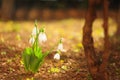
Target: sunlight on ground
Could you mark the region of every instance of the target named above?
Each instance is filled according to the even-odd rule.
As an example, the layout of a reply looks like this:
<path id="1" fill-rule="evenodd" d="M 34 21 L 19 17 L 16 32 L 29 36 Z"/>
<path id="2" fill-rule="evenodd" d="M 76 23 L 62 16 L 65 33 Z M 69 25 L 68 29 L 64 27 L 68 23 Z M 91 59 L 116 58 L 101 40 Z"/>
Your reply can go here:
<path id="1" fill-rule="evenodd" d="M 46 33 L 48 36 L 49 42 L 52 42 L 48 44 L 51 45 L 56 42 L 62 37 L 66 40 L 64 41 L 66 46 L 65 45 L 66 49 L 68 47 L 70 47 L 68 48 L 77 46 L 78 47 L 82 47 L 81 43 L 82 39 L 82 29 L 84 25 L 85 19 L 64 19 L 66 20 L 54 21 L 46 22 L 42 22 L 38 21 L 38 27 L 45 27 L 46 31 Z M 18 21 L 12 22 L 14 21 L 10 21 L 6 22 L 0 22 L 0 32 L 20 32 L 26 34 L 27 31 L 30 35 L 32 28 L 33 30 L 34 24 L 34 22 L 32 21 Z M 100 19 L 96 19 L 93 25 L 93 34 L 92 34 L 95 40 L 96 41 L 100 41 L 98 40 L 104 37 L 103 30 L 102 26 L 103 20 L 99 18 Z M 109 34 L 110 36 L 114 35 L 116 31 L 117 25 L 115 21 L 113 19 L 109 18 Z M 101 45 L 99 43 L 95 43 L 95 46 Z M 29 34 L 28 36 L 30 36 Z"/>
<path id="2" fill-rule="evenodd" d="M 101 19 L 97 19 L 94 21 L 93 28 L 93 34 L 92 34 L 94 38 L 99 38 L 97 39 L 102 38 L 104 37 L 103 29 L 102 24 L 103 26 L 103 20 Z M 110 18 L 109 19 L 109 25 L 108 23 L 109 27 L 109 36 L 113 36 L 115 33 L 117 29 L 117 25 L 115 21 Z"/>

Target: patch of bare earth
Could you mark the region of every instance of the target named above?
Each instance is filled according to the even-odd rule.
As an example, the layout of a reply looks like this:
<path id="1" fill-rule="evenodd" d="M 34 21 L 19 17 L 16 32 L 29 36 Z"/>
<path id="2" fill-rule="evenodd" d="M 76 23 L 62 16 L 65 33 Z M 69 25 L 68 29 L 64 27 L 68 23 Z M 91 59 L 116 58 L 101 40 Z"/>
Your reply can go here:
<path id="1" fill-rule="evenodd" d="M 66 52 L 61 54 L 61 59 L 62 60 L 58 61 L 53 60 L 53 55 L 54 57 L 55 52 L 53 52 L 46 57 L 43 64 L 40 68 L 38 72 L 34 74 L 32 73 L 26 72 L 22 63 L 21 58 L 22 53 L 23 49 L 27 46 L 31 46 L 28 44 L 28 40 L 25 40 L 29 37 L 28 35 L 27 37 L 28 33 L 22 33 L 10 32 L 6 32 L 4 33 L 0 33 L 0 80 L 24 80 L 29 79 L 29 80 L 33 78 L 35 80 L 89 80 L 90 78 L 88 71 L 86 60 L 84 53 L 84 51 L 76 52 L 70 49 Z M 120 78 L 120 46 L 119 39 L 117 43 L 116 38 L 112 38 L 111 52 L 111 56 L 110 56 L 108 68 L 109 80 L 119 80 Z M 58 72 L 50 71 L 51 68 L 56 68 L 60 70 Z M 48 45 L 45 45 L 44 47 L 44 51 L 48 49 L 49 48 Z M 21 38 L 20 40 L 19 36 L 20 34 Z M 66 46 L 69 46 L 67 43 Z M 75 43 L 76 43 L 75 39 L 74 42 Z"/>
<path id="2" fill-rule="evenodd" d="M 26 37 L 26 36 L 20 33 L 23 37 L 21 42 L 21 40 L 16 41 L 16 36 L 17 34 L 13 32 L 8 32 L 10 33 L 1 33 L 1 36 L 6 36 L 4 40 L 0 42 L 0 80 L 24 80 L 34 78 L 36 80 L 87 80 L 87 77 L 88 73 L 86 61 L 83 52 L 80 53 L 76 52 L 71 51 L 73 50 L 69 50 L 66 52 L 61 54 L 61 60 L 59 61 L 53 60 L 53 55 L 54 57 L 55 52 L 53 52 L 46 57 L 43 64 L 40 68 L 38 72 L 34 74 L 32 73 L 27 72 L 24 70 L 24 66 L 22 65 L 21 58 L 22 51 L 28 44 L 24 41 L 28 41 L 23 39 L 27 38 Z M 52 68 L 57 68 L 61 71 L 57 72 L 50 72 L 51 67 Z M 44 47 L 47 48 L 47 45 Z M 10 37 L 11 36 L 13 37 Z"/>

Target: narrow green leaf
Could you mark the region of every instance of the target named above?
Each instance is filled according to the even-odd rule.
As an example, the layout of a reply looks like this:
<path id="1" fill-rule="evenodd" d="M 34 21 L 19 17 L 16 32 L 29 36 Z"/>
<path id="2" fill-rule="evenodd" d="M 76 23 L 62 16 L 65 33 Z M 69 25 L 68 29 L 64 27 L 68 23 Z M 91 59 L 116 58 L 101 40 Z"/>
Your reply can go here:
<path id="1" fill-rule="evenodd" d="M 23 52 L 22 57 L 25 68 L 27 71 L 29 68 L 29 63 L 32 51 L 32 49 L 30 48 L 26 48 Z"/>
<path id="2" fill-rule="evenodd" d="M 24 53 L 31 54 L 32 52 L 32 48 L 28 48 L 30 47 L 26 48 L 25 49 L 23 52 Z"/>
<path id="3" fill-rule="evenodd" d="M 48 51 L 44 53 L 43 56 L 44 57 L 45 57 L 51 52 L 49 51 Z"/>
<path id="4" fill-rule="evenodd" d="M 43 56 L 41 48 L 37 47 L 34 48 L 34 53 L 36 57 L 41 58 Z"/>
<path id="5" fill-rule="evenodd" d="M 35 72 L 39 69 L 41 62 L 42 64 L 43 58 L 44 57 L 39 58 L 37 57 L 33 54 L 32 53 L 30 61 L 30 65 L 29 70 L 33 72 Z"/>

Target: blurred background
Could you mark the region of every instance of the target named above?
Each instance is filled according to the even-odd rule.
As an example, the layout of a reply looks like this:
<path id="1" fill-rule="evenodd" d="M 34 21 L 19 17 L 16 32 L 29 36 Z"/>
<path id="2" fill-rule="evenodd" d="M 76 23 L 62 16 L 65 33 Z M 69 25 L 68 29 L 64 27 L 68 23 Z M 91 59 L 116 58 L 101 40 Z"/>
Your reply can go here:
<path id="1" fill-rule="evenodd" d="M 88 6 L 88 0 L 0 0 L 0 40 L 1 42 L 8 41 L 14 44 L 13 41 L 12 35 L 15 34 L 15 36 L 18 37 L 18 41 L 20 36 L 25 37 L 20 39 L 21 40 L 26 41 L 26 43 L 27 43 L 30 36 L 29 36 L 34 26 L 34 22 L 37 18 L 38 22 L 38 27 L 46 27 L 46 31 L 50 40 L 54 42 L 61 38 L 61 37 L 66 38 L 66 43 L 67 42 L 68 46 L 71 42 L 76 43 L 82 42 L 82 32 L 85 21 L 85 16 Z M 109 35 L 112 36 L 117 33 L 119 36 L 120 32 L 120 0 L 109 0 L 109 15 Z M 103 17 L 103 13 L 102 11 L 103 9 L 101 5 L 99 5 L 95 8 L 97 8 L 97 16 L 98 18 L 94 21 L 93 26 L 93 34 L 92 34 L 96 41 L 98 41 L 98 43 L 101 38 L 104 38 L 104 34 L 102 26 L 103 20 L 102 15 Z M 52 40 L 53 38 L 54 35 L 54 40 Z M 9 32 L 9 36 L 8 34 Z"/>
<path id="2" fill-rule="evenodd" d="M 84 49 L 82 44 L 83 28 L 85 21 L 85 16 L 88 6 L 88 0 L 0 0 L 0 80 L 33 80 L 33 78 L 38 79 L 49 80 L 47 79 L 62 80 L 72 80 L 90 80 L 90 74 L 88 74 L 85 57 L 84 53 Z M 54 47 L 56 51 L 57 47 L 56 45 L 60 39 L 61 38 L 63 38 L 63 42 L 64 48 L 67 52 L 62 54 L 61 52 L 61 54 L 63 59 L 59 62 L 53 60 L 53 55 L 50 55 L 51 57 L 45 61 L 45 65 L 43 65 L 38 73 L 33 76 L 31 74 L 25 72 L 23 67 L 23 63 L 21 59 L 21 54 L 23 50 L 25 48 L 30 46 L 29 42 L 30 36 L 31 38 L 31 33 L 34 27 L 34 22 L 37 18 L 38 22 L 38 28 L 45 27 L 45 31 L 48 39 L 48 41 L 42 45 L 43 49 L 43 52 L 49 50 Z M 120 80 L 120 0 L 109 0 L 109 19 L 108 23 L 109 29 L 109 34 L 112 45 L 113 44 L 110 51 L 112 53 L 110 57 L 110 65 L 108 68 L 109 70 L 110 80 Z M 97 8 L 97 17 L 94 22 L 93 25 L 92 35 L 94 39 L 94 45 L 96 53 L 103 53 L 104 47 L 104 39 L 103 20 L 102 16 L 103 16 L 102 11 L 103 9 L 101 5 L 99 5 L 95 8 Z M 59 72 L 51 73 L 53 68 L 55 72 L 57 68 L 58 70 Z M 113 37 L 117 34 L 119 35 L 115 38 Z M 119 44 L 116 42 L 119 41 Z M 61 68 L 64 67 L 64 69 Z M 59 69 L 61 70 L 60 72 Z"/>
<path id="3" fill-rule="evenodd" d="M 78 18 L 85 17 L 85 12 L 87 8 L 88 0 L 0 0 L 0 19 L 4 21 L 11 20 L 36 20 L 34 19 L 41 20 L 53 20 L 57 19 L 58 20 L 68 18 Z M 115 17 L 119 11 L 120 9 L 120 0 L 109 0 L 110 3 L 109 7 L 111 11 L 109 15 Z M 99 17 L 101 14 L 100 9 L 101 11 L 101 6 L 100 7 L 99 4 L 97 8 L 99 9 L 98 12 Z"/>

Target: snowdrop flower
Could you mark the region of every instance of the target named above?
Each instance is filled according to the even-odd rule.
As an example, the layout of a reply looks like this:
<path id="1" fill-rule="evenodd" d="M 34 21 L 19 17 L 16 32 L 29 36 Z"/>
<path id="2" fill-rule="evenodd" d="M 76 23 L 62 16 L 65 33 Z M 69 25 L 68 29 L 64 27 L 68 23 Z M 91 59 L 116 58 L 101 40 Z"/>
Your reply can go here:
<path id="1" fill-rule="evenodd" d="M 34 44 L 35 38 L 32 36 L 29 40 L 29 42 L 30 44 Z"/>
<path id="2" fill-rule="evenodd" d="M 66 52 L 67 51 L 63 48 L 62 39 L 60 39 L 60 41 L 58 45 L 57 50 L 62 52 Z"/>
<path id="3" fill-rule="evenodd" d="M 59 60 L 60 60 L 60 55 L 61 54 L 57 53 L 54 55 L 54 59 Z"/>
<path id="4" fill-rule="evenodd" d="M 39 32 L 38 31 L 37 27 L 34 27 L 32 31 L 32 35 L 35 36 L 37 35 L 35 34 Z"/>
<path id="5" fill-rule="evenodd" d="M 42 43 L 47 41 L 47 37 L 45 33 L 44 32 L 40 32 L 39 36 L 38 36 L 40 44 L 41 43 Z"/>

